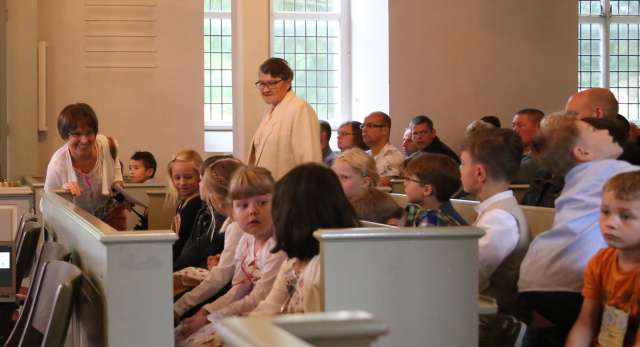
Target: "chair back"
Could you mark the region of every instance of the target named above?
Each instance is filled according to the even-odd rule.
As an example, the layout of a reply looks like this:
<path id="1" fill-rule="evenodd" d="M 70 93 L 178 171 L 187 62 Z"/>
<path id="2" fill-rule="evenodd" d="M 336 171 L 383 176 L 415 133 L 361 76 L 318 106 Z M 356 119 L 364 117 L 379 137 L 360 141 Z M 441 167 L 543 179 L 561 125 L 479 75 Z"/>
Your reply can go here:
<path id="1" fill-rule="evenodd" d="M 75 314 L 74 319 L 78 324 L 73 327 L 79 325 L 81 330 L 85 336 L 87 345 L 93 347 L 102 347 L 107 346 L 106 340 L 105 315 L 105 308 L 104 295 L 90 279 L 84 275 L 78 290 L 77 299 L 75 303 L 74 310 Z"/>
<path id="2" fill-rule="evenodd" d="M 39 286 L 41 277 L 40 275 L 43 267 L 46 262 L 54 260 L 66 260 L 70 254 L 62 244 L 51 242 L 44 242 L 34 263 L 30 278 L 32 279 L 21 313 L 12 330 L 5 344 L 5 347 L 14 347 L 19 345 L 19 342 L 25 328 L 28 317 L 28 314 L 33 304 L 34 298 Z"/>
<path id="3" fill-rule="evenodd" d="M 82 275 L 81 270 L 74 265 L 63 261 L 55 260 L 46 262 L 41 271 L 38 288 L 36 290 L 34 301 L 29 311 L 27 321 L 19 345 L 21 347 L 33 346 L 50 347 L 63 347 L 66 338 L 75 295 Z"/>
<path id="4" fill-rule="evenodd" d="M 17 235 L 21 239 L 16 241 L 16 288 L 19 288 L 24 277 L 28 274 L 32 267 L 36 252 L 37 247 L 42 230 L 42 224 L 35 222 L 27 222 L 23 231 Z"/>

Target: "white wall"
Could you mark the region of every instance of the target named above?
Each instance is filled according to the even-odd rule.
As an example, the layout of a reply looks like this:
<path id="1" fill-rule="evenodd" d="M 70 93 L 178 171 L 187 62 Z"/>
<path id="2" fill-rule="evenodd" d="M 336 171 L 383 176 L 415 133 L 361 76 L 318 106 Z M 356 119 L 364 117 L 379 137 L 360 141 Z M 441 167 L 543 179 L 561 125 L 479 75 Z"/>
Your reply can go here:
<path id="1" fill-rule="evenodd" d="M 352 74 L 352 119 L 362 121 L 370 112 L 378 111 L 389 112 L 389 41 L 388 0 L 351 0 L 351 24 L 352 62 L 351 66 Z"/>

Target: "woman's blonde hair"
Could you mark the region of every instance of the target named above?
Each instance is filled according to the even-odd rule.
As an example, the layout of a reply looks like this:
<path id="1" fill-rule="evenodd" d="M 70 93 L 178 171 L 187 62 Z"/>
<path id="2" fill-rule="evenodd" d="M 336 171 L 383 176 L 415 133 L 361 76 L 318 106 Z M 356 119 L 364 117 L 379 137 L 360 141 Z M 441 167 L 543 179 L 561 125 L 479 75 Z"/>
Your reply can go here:
<path id="1" fill-rule="evenodd" d="M 238 160 L 234 158 L 227 159 L 222 159 L 215 162 L 203 171 L 203 183 L 207 192 L 217 194 L 225 200 L 225 204 L 229 204 L 229 195 L 230 183 L 234 174 L 243 164 Z"/>
<path id="2" fill-rule="evenodd" d="M 172 167 L 175 162 L 187 162 L 192 164 L 196 175 L 199 177 L 199 170 L 201 165 L 203 161 L 200 155 L 196 151 L 192 150 L 181 150 L 175 154 L 169 162 L 167 166 L 168 178 L 167 193 L 165 201 L 165 206 L 176 206 L 180 202 L 180 198 L 176 188 L 173 182 L 172 173 Z"/>
<path id="3" fill-rule="evenodd" d="M 271 194 L 274 192 L 275 182 L 269 170 L 262 167 L 249 166 L 245 166 L 238 169 L 231 180 L 229 190 L 229 201 L 244 199 L 260 195 Z"/>
<path id="4" fill-rule="evenodd" d="M 345 163 L 363 177 L 369 177 L 371 181 L 371 187 L 377 186 L 380 177 L 377 171 L 375 161 L 372 157 L 362 150 L 358 148 L 352 148 L 336 156 L 336 161 L 341 161 Z"/>

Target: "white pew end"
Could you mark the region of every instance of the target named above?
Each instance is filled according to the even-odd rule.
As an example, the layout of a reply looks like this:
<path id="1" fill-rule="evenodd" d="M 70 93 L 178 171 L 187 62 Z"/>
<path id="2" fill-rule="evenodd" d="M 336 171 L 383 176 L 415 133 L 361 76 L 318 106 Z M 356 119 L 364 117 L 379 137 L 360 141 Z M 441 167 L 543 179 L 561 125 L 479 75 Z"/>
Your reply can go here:
<path id="1" fill-rule="evenodd" d="M 169 347 L 174 346 L 173 321 L 172 283 L 171 276 L 172 271 L 171 248 L 177 237 L 171 230 L 137 231 L 117 231 L 82 209 L 54 193 L 43 192 L 42 209 L 44 225 L 72 254 L 72 259 L 95 285 L 104 305 L 104 314 L 102 326 L 106 346 Z M 82 329 L 77 317 L 72 317 L 71 338 L 67 338 L 67 346 L 87 346 L 91 337 Z"/>
<path id="2" fill-rule="evenodd" d="M 319 240 L 323 271 L 324 310 L 329 311 L 349 309 L 368 311 L 389 325 L 389 335 L 380 339 L 378 346 L 477 346 L 478 286 L 478 254 L 477 239 L 484 234 L 480 229 L 472 227 L 447 227 L 443 228 L 366 228 L 327 230 L 319 230 L 314 235 Z"/>
<path id="3" fill-rule="evenodd" d="M 218 329 L 218 333 L 228 346 L 235 347 L 265 347 L 269 346 L 294 347 L 305 347 L 309 346 L 322 347 L 365 347 L 370 346 L 382 335 L 387 333 L 386 325 L 374 319 L 369 313 L 362 311 L 341 311 L 335 312 L 285 315 L 270 317 L 239 317 L 226 319 L 220 322 Z"/>

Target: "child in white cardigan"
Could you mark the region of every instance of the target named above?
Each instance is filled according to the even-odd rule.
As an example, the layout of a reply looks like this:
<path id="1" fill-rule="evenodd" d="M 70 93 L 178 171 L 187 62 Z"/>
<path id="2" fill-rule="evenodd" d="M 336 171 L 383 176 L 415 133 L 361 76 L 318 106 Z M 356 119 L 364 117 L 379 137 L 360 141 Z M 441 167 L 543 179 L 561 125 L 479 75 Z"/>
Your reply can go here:
<path id="1" fill-rule="evenodd" d="M 274 181 L 267 169 L 256 167 L 242 167 L 236 172 L 231 182 L 230 189 L 230 198 L 233 202 L 232 213 L 234 219 L 245 233 L 241 238 L 235 251 L 234 260 L 235 266 L 231 290 L 211 303 L 206 305 L 193 316 L 182 321 L 176 329 L 176 346 L 198 346 L 202 344 L 202 338 L 210 335 L 214 323 L 227 316 L 246 314 L 253 310 L 267 295 L 273 285 L 277 272 L 286 257 L 285 252 L 271 252 L 276 243 L 273 237 L 274 231 L 271 216 L 271 197 L 274 187 Z"/>

